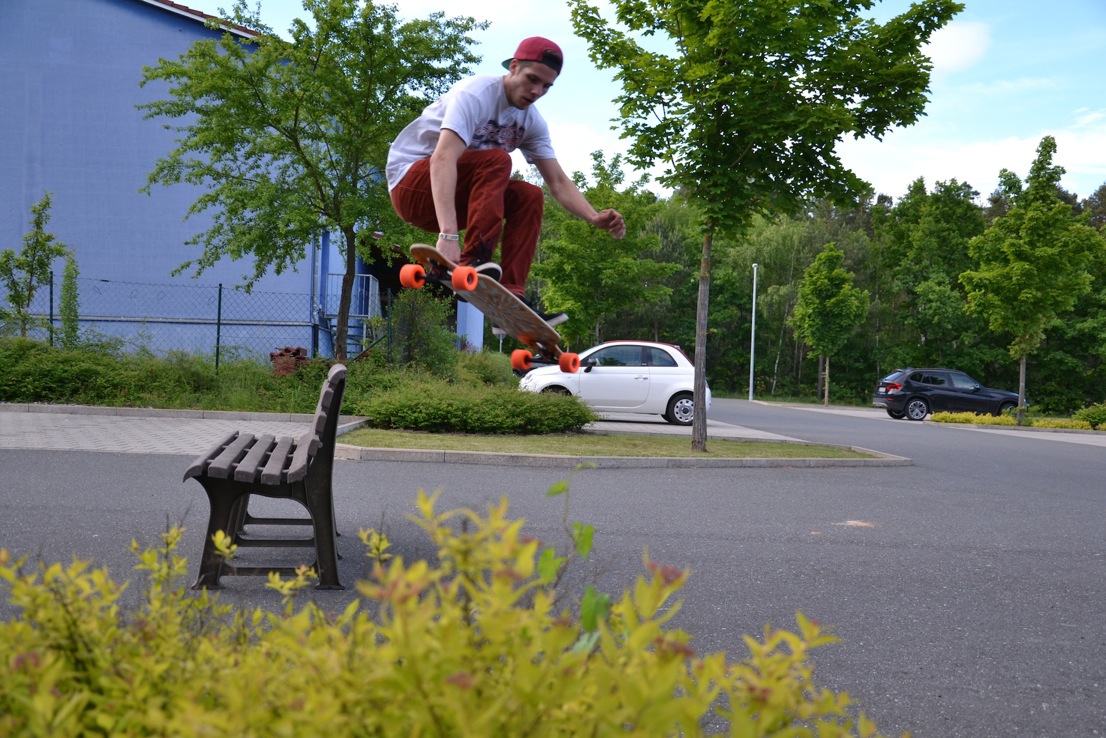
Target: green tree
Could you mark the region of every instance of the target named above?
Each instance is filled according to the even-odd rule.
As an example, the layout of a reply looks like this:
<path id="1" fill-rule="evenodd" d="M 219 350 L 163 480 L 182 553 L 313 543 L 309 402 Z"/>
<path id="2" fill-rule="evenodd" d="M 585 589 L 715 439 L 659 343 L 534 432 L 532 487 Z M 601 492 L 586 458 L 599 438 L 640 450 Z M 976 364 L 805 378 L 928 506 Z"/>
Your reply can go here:
<path id="1" fill-rule="evenodd" d="M 858 14 L 873 5 L 870 0 L 746 2 L 741 0 L 612 0 L 619 29 L 607 21 L 588 0 L 570 0 L 575 31 L 588 41 L 592 60 L 602 68 L 612 68 L 623 89 L 617 99 L 623 136 L 630 140 L 629 160 L 645 170 L 663 161 L 661 183 L 684 192 L 701 213 L 702 254 L 700 262 L 695 345 L 695 403 L 701 406 L 705 396 L 706 342 L 713 241 L 716 235 L 740 236 L 756 213 L 796 209 L 811 195 L 851 203 L 870 188 L 841 163 L 835 149 L 842 136 L 880 136 L 894 126 L 914 123 L 924 108 L 931 62 L 920 52 L 923 44 L 964 6 L 951 0 L 920 0 L 905 13 L 881 25 Z M 706 448 L 706 414 L 696 413 L 691 446 L 698 451 Z"/>
<path id="2" fill-rule="evenodd" d="M 1088 270 L 1090 263 L 1106 257 L 1106 239 L 1074 215 L 1071 207 L 1058 196 L 1058 183 L 1065 170 L 1052 164 L 1057 145 L 1053 137 L 1045 136 L 1040 143 L 1024 189 L 1018 177 L 1008 170 L 1000 172 L 1001 188 L 1012 207 L 982 234 L 970 242 L 970 254 L 979 264 L 977 269 L 965 271 L 959 278 L 967 289 L 969 309 L 985 318 L 992 330 L 1013 335 L 1008 351 L 1019 363 L 1019 423 L 1024 415 L 1027 357 L 1040 346 L 1050 323 L 1073 307 L 1078 299 L 1091 289 L 1092 277 Z"/>
<path id="3" fill-rule="evenodd" d="M 388 146 L 397 133 L 431 98 L 439 96 L 480 58 L 470 52 L 471 32 L 487 26 L 470 18 L 446 18 L 439 11 L 422 20 L 402 22 L 394 6 L 347 0 L 302 0 L 314 23 L 294 20 L 289 43 L 278 37 L 243 0 L 236 0 L 229 21 L 259 33 L 246 40 L 227 31 L 220 40 L 197 41 L 184 55 L 144 69 L 142 84 L 166 82 L 170 98 L 140 105 L 147 118 L 166 118 L 178 136 L 176 149 L 156 163 L 145 188 L 188 182 L 206 189 L 190 208 L 188 216 L 211 210 L 213 225 L 188 242 L 203 247 L 202 255 L 180 266 L 178 272 L 191 268 L 198 274 L 225 256 L 235 259 L 253 256 L 253 275 L 246 277 L 246 289 L 270 269 L 278 274 L 305 258 L 307 244 L 324 228 L 338 233 L 346 258 L 335 343 L 339 358 L 344 358 L 357 250 L 369 253 L 365 238 L 375 230 L 394 231 L 403 228 L 390 205 L 383 174 Z"/>
<path id="4" fill-rule="evenodd" d="M 0 310 L 0 316 L 5 322 L 12 321 L 17 325 L 20 336 L 26 337 L 32 321 L 30 311 L 37 289 L 51 280 L 53 261 L 71 254 L 65 245 L 46 229 L 49 222 L 52 203 L 51 192 L 46 192 L 41 200 L 32 206 L 32 230 L 24 236 L 22 248 L 18 256 L 12 248 L 0 252 L 0 283 L 5 289 L 10 310 Z"/>
<path id="5" fill-rule="evenodd" d="M 806 271 L 799 289 L 797 303 L 789 321 L 797 334 L 808 346 L 822 357 L 824 384 L 824 404 L 828 406 L 830 393 L 829 359 L 846 341 L 866 315 L 869 305 L 869 293 L 853 286 L 854 275 L 844 269 L 844 252 L 830 242 Z"/>
<path id="6" fill-rule="evenodd" d="M 79 269 L 74 255 L 70 252 L 66 254 L 59 303 L 59 313 L 61 321 L 61 345 L 66 348 L 73 348 L 79 343 L 79 294 L 78 285 Z"/>
<path id="7" fill-rule="evenodd" d="M 973 265 L 967 247 L 971 239 L 983 233 L 985 226 L 983 211 L 975 201 L 979 194 L 970 185 L 953 180 L 937 183 L 929 193 L 922 178 L 912 183 L 906 195 L 877 222 L 876 229 L 891 276 L 890 291 L 883 294 L 884 299 L 890 298 L 894 307 L 894 332 L 884 350 L 893 364 L 953 364 L 972 371 L 980 365 L 976 358 L 969 358 L 985 325 L 967 312 L 966 292 L 958 281 L 959 275 Z"/>
<path id="8" fill-rule="evenodd" d="M 618 315 L 667 298 L 672 290 L 662 280 L 677 269 L 677 265 L 660 263 L 644 255 L 644 251 L 657 247 L 657 235 L 641 227 L 631 227 L 623 239 L 615 239 L 604 233 L 597 235 L 594 228 L 578 218 L 551 214 L 561 222 L 558 236 L 543 243 L 542 261 L 534 266 L 534 275 L 546 283 L 542 299 L 549 308 L 570 314 L 574 318 L 564 328 L 566 339 L 598 343 L 602 339 L 605 324 Z M 617 209 L 632 226 L 651 224 L 657 213 L 657 197 L 644 188 L 645 181 L 641 180 L 619 190 L 625 178 L 618 154 L 606 163 L 599 151 L 592 154 L 594 185 L 588 186 L 581 182 L 581 189 L 590 202 L 600 202 Z M 546 211 L 565 212 L 560 208 L 550 208 Z"/>
<path id="9" fill-rule="evenodd" d="M 1083 210 L 1088 214 L 1089 218 L 1088 224 L 1100 232 L 1106 231 L 1106 184 L 1102 184 L 1087 200 L 1083 201 Z"/>

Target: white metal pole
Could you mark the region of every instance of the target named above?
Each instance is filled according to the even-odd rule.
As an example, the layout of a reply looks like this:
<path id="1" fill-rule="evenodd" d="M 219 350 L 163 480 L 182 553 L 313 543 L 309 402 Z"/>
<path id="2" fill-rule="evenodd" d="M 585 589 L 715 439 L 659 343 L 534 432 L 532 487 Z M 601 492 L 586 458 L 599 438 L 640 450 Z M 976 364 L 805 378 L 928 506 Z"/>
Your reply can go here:
<path id="1" fill-rule="evenodd" d="M 755 334 L 756 312 L 757 278 L 757 273 L 758 265 L 754 262 L 753 269 L 752 317 L 751 326 L 750 353 L 749 380 L 749 401 L 752 401 L 754 396 L 754 378 L 755 356 Z"/>

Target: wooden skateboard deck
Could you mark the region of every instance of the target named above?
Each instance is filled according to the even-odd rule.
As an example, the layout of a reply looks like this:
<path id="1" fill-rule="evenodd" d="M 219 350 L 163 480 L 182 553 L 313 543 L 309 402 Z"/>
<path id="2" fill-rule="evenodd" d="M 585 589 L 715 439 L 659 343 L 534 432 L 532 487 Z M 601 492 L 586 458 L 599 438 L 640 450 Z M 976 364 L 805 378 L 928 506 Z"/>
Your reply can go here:
<path id="1" fill-rule="evenodd" d="M 546 362 L 558 364 L 563 371 L 574 372 L 580 367 L 577 354 L 561 351 L 561 336 L 528 306 L 494 279 L 481 279 L 471 267 L 458 266 L 444 256 L 435 247 L 415 243 L 410 250 L 412 257 L 419 263 L 404 265 L 401 269 L 400 280 L 404 287 L 420 288 L 428 281 L 445 282 L 465 300 L 491 319 L 494 325 L 530 348 L 535 354 L 522 350 L 512 352 L 512 366 L 516 369 L 529 369 L 536 354 Z"/>

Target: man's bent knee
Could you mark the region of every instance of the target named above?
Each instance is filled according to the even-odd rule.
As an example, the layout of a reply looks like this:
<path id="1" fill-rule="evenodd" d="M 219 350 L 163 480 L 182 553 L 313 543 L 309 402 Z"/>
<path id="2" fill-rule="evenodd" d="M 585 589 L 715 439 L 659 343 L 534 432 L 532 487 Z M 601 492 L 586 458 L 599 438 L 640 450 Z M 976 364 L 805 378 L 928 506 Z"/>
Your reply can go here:
<path id="1" fill-rule="evenodd" d="M 508 196 L 514 200 L 515 206 L 513 210 L 517 212 L 543 212 L 545 196 L 541 187 L 519 180 L 511 180 L 508 186 Z"/>

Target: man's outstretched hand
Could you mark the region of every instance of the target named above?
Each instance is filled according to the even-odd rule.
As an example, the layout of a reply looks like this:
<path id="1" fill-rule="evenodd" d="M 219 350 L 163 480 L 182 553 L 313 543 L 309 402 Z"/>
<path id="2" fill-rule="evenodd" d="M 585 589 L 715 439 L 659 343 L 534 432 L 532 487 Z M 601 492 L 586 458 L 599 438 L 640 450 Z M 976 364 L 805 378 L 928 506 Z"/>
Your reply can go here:
<path id="1" fill-rule="evenodd" d="M 592 223 L 596 227 L 606 231 L 611 234 L 614 238 L 619 239 L 624 238 L 626 231 L 626 226 L 623 218 L 619 212 L 613 209 L 606 209 L 599 212 Z"/>

